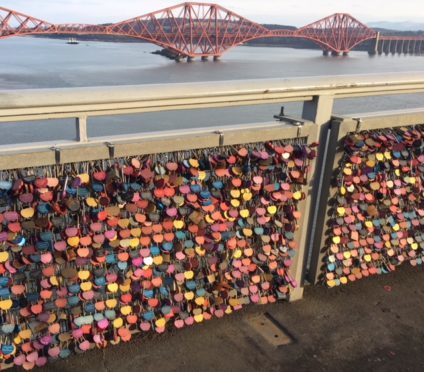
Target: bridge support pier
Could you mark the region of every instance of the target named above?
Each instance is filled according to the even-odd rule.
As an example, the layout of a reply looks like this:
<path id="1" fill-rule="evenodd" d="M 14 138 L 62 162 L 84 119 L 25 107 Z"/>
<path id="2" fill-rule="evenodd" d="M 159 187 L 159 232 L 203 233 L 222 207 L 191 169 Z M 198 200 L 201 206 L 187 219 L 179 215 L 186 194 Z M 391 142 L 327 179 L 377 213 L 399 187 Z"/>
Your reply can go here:
<path id="1" fill-rule="evenodd" d="M 343 51 L 343 56 L 348 56 L 349 52 L 345 51 L 344 53 Z"/>
<path id="2" fill-rule="evenodd" d="M 332 51 L 331 54 L 333 56 L 339 56 L 342 54 L 340 52 Z"/>
<path id="3" fill-rule="evenodd" d="M 377 55 L 375 54 L 379 53 L 380 35 L 379 31 L 376 36 L 374 44 L 369 51 L 369 55 Z"/>
<path id="4" fill-rule="evenodd" d="M 387 44 L 384 52 L 387 56 L 390 52 L 392 44 L 392 40 L 389 40 L 388 44 Z"/>
<path id="5" fill-rule="evenodd" d="M 380 49 L 379 54 L 383 54 L 385 49 L 386 41 L 387 40 L 382 40 L 382 41 L 380 45 Z"/>
<path id="6" fill-rule="evenodd" d="M 220 56 L 214 56 L 213 59 L 214 63 L 215 62 L 220 60 Z"/>
<path id="7" fill-rule="evenodd" d="M 202 56 L 201 59 L 201 61 L 205 62 L 208 61 L 208 57 L 206 56 Z"/>
<path id="8" fill-rule="evenodd" d="M 193 62 L 194 58 L 195 57 L 189 57 L 191 56 L 187 57 L 187 62 L 189 63 Z"/>
<path id="9" fill-rule="evenodd" d="M 323 50 L 323 56 L 329 56 L 330 52 L 331 51 L 325 50 Z"/>

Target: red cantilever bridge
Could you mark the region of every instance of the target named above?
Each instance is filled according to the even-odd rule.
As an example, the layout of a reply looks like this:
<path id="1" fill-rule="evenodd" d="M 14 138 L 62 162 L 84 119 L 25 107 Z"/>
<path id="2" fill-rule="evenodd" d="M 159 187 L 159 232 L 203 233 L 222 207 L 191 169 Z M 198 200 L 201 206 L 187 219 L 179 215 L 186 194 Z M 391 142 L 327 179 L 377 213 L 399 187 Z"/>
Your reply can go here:
<path id="1" fill-rule="evenodd" d="M 189 2 L 160 10 L 121 22 L 109 25 L 65 24 L 53 24 L 24 14 L 16 11 L 0 7 L 0 39 L 15 36 L 58 34 L 81 35 L 104 35 L 121 36 L 145 40 L 169 50 L 177 56 L 190 58 L 199 57 L 218 57 L 230 49 L 252 40 L 262 38 L 300 38 L 309 40 L 320 46 L 325 53 L 340 54 L 346 54 L 356 46 L 368 40 L 375 40 L 375 52 L 384 51 L 379 49 L 379 41 L 384 42 L 384 37 L 379 34 L 348 14 L 337 13 L 295 30 L 283 29 L 271 30 L 218 5 L 213 4 Z M 421 42 L 420 49 L 424 38 L 415 37 L 413 46 L 417 49 L 417 42 Z"/>

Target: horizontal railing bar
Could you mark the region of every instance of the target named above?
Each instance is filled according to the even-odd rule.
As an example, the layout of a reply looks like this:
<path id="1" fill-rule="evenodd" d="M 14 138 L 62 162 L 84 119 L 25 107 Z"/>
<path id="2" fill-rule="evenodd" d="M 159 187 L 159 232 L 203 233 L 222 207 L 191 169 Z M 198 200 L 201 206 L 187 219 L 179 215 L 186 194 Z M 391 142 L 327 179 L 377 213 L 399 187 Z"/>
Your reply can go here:
<path id="1" fill-rule="evenodd" d="M 268 129 L 283 128 L 287 129 L 292 127 L 276 121 L 272 122 L 258 123 L 243 124 L 212 126 L 200 128 L 177 129 L 173 130 L 153 131 L 126 134 L 91 137 L 90 136 L 89 145 L 103 144 L 107 142 L 114 143 L 142 139 L 156 139 L 160 138 L 173 137 L 173 136 L 182 138 L 188 135 L 195 134 L 212 134 L 218 131 L 224 133 L 230 131 L 248 131 L 260 128 L 264 130 Z M 79 146 L 83 146 L 87 144 L 80 144 L 71 140 L 63 140 L 61 141 L 49 141 L 29 143 L 19 144 L 11 144 L 1 145 L 0 150 L 0 156 L 10 152 L 23 151 L 44 148 L 49 148 L 53 146 L 63 148 Z"/>
<path id="2" fill-rule="evenodd" d="M 419 107 L 417 108 L 399 109 L 379 111 L 358 113 L 354 113 L 346 115 L 334 116 L 333 115 L 333 119 L 339 119 L 345 121 L 352 118 L 359 118 L 369 120 L 380 120 L 386 118 L 386 117 L 391 119 L 395 118 L 397 120 L 405 120 L 403 119 L 409 120 L 410 117 L 413 116 L 413 120 L 415 123 L 417 117 L 422 117 L 424 121 L 424 107 Z"/>
<path id="3" fill-rule="evenodd" d="M 78 107 L 78 111 L 73 107 L 63 107 L 62 110 L 70 110 L 67 112 L 63 112 L 51 113 L 55 108 L 39 110 L 35 109 L 32 111 L 44 111 L 50 113 L 31 113 L 32 109 L 11 110 L 7 115 L 5 110 L 0 110 L 0 122 L 13 122 L 39 120 L 62 119 L 66 119 L 78 117 L 82 115 L 89 117 L 108 116 L 120 115 L 137 114 L 156 112 L 212 108 L 259 105 L 275 103 L 303 102 L 312 100 L 312 96 L 294 96 L 285 98 L 272 98 L 268 97 L 263 99 L 250 100 L 233 102 L 228 101 L 212 102 L 182 103 L 178 105 L 148 106 L 141 106 L 134 104 L 130 108 L 131 104 L 122 104 L 122 107 L 118 107 L 115 103 L 115 108 L 105 108 L 112 106 L 107 104 L 102 107 L 90 107 L 90 111 L 84 111 L 84 107 Z"/>
<path id="4" fill-rule="evenodd" d="M 368 97 L 375 96 L 381 96 L 398 95 L 413 94 L 424 93 L 424 89 L 422 87 L 418 88 L 411 89 L 411 87 L 398 87 L 395 89 L 390 89 L 386 88 L 383 90 L 363 90 L 359 96 L 357 92 L 353 92 L 340 94 L 336 96 L 337 99 L 358 98 Z"/>
<path id="5" fill-rule="evenodd" d="M 184 109 L 237 106 L 248 104 L 262 104 L 289 100 L 300 101 L 309 100 L 311 96 L 329 95 L 335 98 L 350 98 L 364 96 L 424 92 L 424 73 L 339 76 L 284 79 L 272 79 L 174 84 L 161 84 L 134 86 L 97 87 L 18 90 L 0 91 L 0 121 L 14 121 L 28 120 L 28 116 L 39 115 L 38 119 L 53 118 L 53 115 L 64 115 L 61 117 L 77 117 L 82 114 L 92 116 Z"/>
<path id="6" fill-rule="evenodd" d="M 419 109 L 397 110 L 393 110 L 389 111 L 347 115 L 347 116 L 334 117 L 333 120 L 343 122 L 343 126 L 341 127 L 339 136 L 343 137 L 349 133 L 358 130 L 373 130 L 401 126 L 407 126 L 419 124 L 424 124 L 424 108 L 417 108 Z M 360 119 L 360 123 L 358 128 L 358 119 Z"/>
<path id="7" fill-rule="evenodd" d="M 316 126 L 308 121 L 302 127 L 298 127 L 278 122 L 270 122 L 266 123 L 256 123 L 203 128 L 152 132 L 113 136 L 91 138 L 89 142 L 62 141 L 57 143 L 51 142 L 45 142 L 17 145 L 7 145 L 0 147 L 0 169 L 4 170 L 25 167 L 51 165 L 57 162 L 54 149 L 60 150 L 60 163 L 64 163 L 105 159 L 110 157 L 109 148 L 111 144 L 114 148 L 114 157 L 121 157 L 195 149 L 220 146 L 220 137 L 223 136 L 223 146 L 264 141 L 279 139 L 286 139 L 300 137 L 307 137 L 316 130 Z"/>

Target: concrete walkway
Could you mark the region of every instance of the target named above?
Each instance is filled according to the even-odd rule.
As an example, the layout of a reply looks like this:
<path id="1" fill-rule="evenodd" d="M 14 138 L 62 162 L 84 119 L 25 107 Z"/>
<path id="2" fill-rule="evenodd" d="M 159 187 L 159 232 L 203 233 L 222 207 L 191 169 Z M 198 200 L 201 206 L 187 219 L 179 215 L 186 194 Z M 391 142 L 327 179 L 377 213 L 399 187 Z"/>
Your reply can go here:
<path id="1" fill-rule="evenodd" d="M 405 267 L 394 274 L 362 280 L 344 287 L 329 290 L 323 287 L 309 287 L 305 292 L 305 300 L 291 304 L 285 303 L 267 306 L 253 306 L 236 314 L 185 329 L 147 337 L 139 337 L 128 344 L 121 344 L 109 347 L 104 351 L 96 350 L 62 361 L 49 364 L 43 371 L 73 372 L 78 371 L 90 372 L 183 371 L 345 371 L 424 371 L 424 271 L 420 268 Z M 291 334 L 295 341 L 290 345 L 275 347 L 268 343 L 244 322 L 245 318 L 265 311 Z"/>

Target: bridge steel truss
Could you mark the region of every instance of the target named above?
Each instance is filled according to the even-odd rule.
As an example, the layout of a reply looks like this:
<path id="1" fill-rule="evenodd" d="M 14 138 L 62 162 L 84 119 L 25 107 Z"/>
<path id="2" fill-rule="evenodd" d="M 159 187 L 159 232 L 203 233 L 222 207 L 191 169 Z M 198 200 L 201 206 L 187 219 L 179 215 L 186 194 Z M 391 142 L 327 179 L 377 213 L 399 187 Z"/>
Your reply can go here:
<path id="1" fill-rule="evenodd" d="M 271 30 L 247 19 L 219 5 L 203 3 L 190 2 L 180 4 L 121 22 L 109 25 L 65 24 L 53 24 L 0 6 L 0 39 L 15 36 L 59 34 L 70 35 L 106 35 L 127 37 L 141 39 L 172 51 L 179 57 L 218 57 L 230 49 L 252 40 L 263 38 L 300 38 L 309 40 L 320 46 L 324 51 L 336 54 L 347 53 L 366 40 L 377 39 L 378 33 L 348 14 L 342 13 L 337 13 L 298 29 L 283 29 Z"/>

